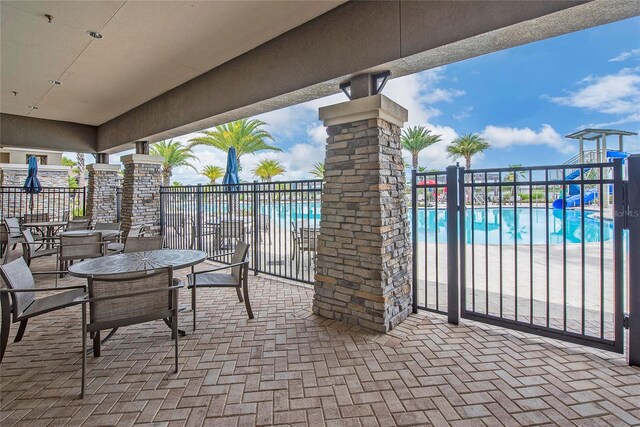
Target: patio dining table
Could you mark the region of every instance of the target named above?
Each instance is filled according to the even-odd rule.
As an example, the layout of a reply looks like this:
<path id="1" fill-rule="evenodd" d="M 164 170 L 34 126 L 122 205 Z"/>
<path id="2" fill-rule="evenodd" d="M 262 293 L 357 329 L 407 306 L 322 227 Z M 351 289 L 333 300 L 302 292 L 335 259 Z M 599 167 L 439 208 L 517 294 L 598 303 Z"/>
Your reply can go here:
<path id="1" fill-rule="evenodd" d="M 90 259 L 71 265 L 68 271 L 70 275 L 85 278 L 92 276 L 105 276 L 141 272 L 170 267 L 175 270 L 192 267 L 206 260 L 207 254 L 202 251 L 183 249 L 162 249 L 150 251 L 125 253 Z M 102 342 L 107 341 L 117 331 L 115 327 Z M 178 333 L 182 336 L 186 335 L 186 331 L 178 329 Z M 94 349 L 94 355 L 99 357 L 99 350 Z M 169 320 L 165 319 L 166 324 L 171 327 Z"/>

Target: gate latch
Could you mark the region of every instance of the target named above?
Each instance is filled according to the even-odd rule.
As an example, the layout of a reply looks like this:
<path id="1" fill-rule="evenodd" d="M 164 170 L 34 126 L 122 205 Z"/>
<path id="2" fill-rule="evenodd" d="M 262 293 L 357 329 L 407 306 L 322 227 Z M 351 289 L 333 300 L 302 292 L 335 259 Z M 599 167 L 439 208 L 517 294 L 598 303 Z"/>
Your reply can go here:
<path id="1" fill-rule="evenodd" d="M 629 313 L 624 313 L 623 316 L 623 325 L 624 329 L 629 329 L 630 320 L 629 317 Z"/>

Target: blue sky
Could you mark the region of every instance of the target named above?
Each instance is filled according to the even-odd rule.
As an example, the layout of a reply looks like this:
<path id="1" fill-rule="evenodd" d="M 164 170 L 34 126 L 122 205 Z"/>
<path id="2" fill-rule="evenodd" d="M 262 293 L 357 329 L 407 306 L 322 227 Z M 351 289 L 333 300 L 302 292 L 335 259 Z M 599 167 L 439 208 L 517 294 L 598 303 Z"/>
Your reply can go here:
<path id="1" fill-rule="evenodd" d="M 458 135 L 474 132 L 481 133 L 491 144 L 493 148 L 473 160 L 473 167 L 497 167 L 512 164 L 534 165 L 562 163 L 577 152 L 577 143 L 564 140 L 564 135 L 586 126 L 610 127 L 638 132 L 640 125 L 640 18 L 634 18 L 470 59 L 443 67 L 391 80 L 383 93 L 409 110 L 409 125 L 423 125 L 442 135 L 444 141 L 424 151 L 420 157 L 420 165 L 429 168 L 443 168 L 454 162 L 446 156 L 446 145 Z M 283 179 L 305 179 L 314 162 L 323 160 L 326 135 L 323 126 L 317 119 L 318 107 L 345 101 L 346 97 L 340 94 L 256 116 L 269 124 L 267 128 L 275 138 L 275 144 L 285 151 L 281 153 L 265 153 L 243 157 L 242 180 L 253 180 L 252 170 L 261 158 L 274 158 L 280 160 L 288 170 Z M 201 147 L 196 149 L 199 160 L 196 166 L 199 170 L 206 164 L 225 165 L 225 154 L 212 149 Z M 185 184 L 203 183 L 207 180 L 186 168 L 178 168 L 172 178 Z M 628 151 L 640 153 L 640 143 L 637 137 L 626 139 Z M 176 138 L 186 142 L 195 134 Z"/>

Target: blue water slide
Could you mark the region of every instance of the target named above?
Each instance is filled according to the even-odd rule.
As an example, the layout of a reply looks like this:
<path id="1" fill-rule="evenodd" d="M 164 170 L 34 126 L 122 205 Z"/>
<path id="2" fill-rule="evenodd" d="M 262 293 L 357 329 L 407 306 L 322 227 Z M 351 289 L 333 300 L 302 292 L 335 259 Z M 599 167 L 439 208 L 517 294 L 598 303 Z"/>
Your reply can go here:
<path id="1" fill-rule="evenodd" d="M 563 209 L 563 203 L 568 207 L 575 207 L 580 206 L 581 200 L 584 197 L 583 203 L 587 204 L 593 201 L 598 195 L 597 189 L 586 190 L 583 197 L 580 193 L 580 187 L 577 185 L 569 185 L 569 197 L 564 199 L 560 198 L 554 201 L 552 205 L 555 209 Z M 581 169 L 577 169 L 565 177 L 566 180 L 573 180 L 579 177 L 581 174 Z M 582 172 L 586 174 L 591 168 L 584 168 Z"/>

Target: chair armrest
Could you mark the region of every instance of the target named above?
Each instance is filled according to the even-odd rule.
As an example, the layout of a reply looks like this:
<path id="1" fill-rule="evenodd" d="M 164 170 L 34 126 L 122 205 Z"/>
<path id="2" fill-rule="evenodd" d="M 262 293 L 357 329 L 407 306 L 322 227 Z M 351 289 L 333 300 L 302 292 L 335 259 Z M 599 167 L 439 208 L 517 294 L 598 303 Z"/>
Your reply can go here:
<path id="1" fill-rule="evenodd" d="M 185 286 L 180 282 L 180 284 L 160 289 L 155 289 L 135 292 L 110 296 L 97 297 L 89 298 L 84 297 L 75 299 L 73 303 L 80 304 L 85 304 L 91 302 L 110 300 L 117 299 L 139 296 L 146 295 L 159 292 L 165 292 L 169 291 L 174 292 Z"/>
<path id="2" fill-rule="evenodd" d="M 74 285 L 72 286 L 59 287 L 49 288 L 40 288 L 18 289 L 0 288 L 0 293 L 21 293 L 30 292 L 53 291 L 75 289 L 85 288 L 87 285 Z"/>
<path id="3" fill-rule="evenodd" d="M 214 260 L 217 258 L 219 258 L 225 256 L 233 255 L 234 252 L 226 252 L 228 253 L 219 254 L 207 257 L 207 260 Z"/>
<path id="4" fill-rule="evenodd" d="M 194 276 L 200 274 L 218 271 L 238 266 L 241 266 L 250 262 L 248 261 L 243 261 L 243 262 L 227 265 L 220 267 L 208 270 L 200 271 L 189 274 L 189 276 L 194 275 Z"/>
<path id="5" fill-rule="evenodd" d="M 48 271 L 44 272 L 33 272 L 30 274 L 35 275 L 54 274 L 64 274 L 68 272 L 66 271 Z"/>

